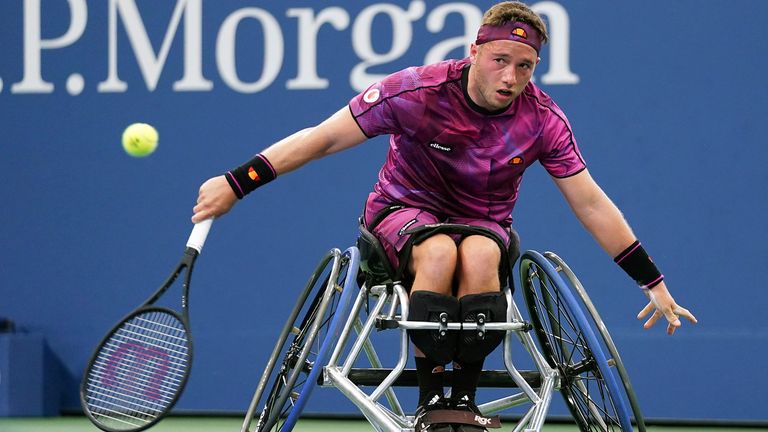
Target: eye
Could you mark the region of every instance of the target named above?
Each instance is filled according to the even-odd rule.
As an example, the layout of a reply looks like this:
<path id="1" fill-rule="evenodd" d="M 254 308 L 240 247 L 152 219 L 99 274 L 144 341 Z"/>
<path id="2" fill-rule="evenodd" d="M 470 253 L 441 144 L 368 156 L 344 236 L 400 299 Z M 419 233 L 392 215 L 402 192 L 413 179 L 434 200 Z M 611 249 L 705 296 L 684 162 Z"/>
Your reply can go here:
<path id="1" fill-rule="evenodd" d="M 494 62 L 498 64 L 505 64 L 506 62 L 504 58 L 494 58 Z"/>

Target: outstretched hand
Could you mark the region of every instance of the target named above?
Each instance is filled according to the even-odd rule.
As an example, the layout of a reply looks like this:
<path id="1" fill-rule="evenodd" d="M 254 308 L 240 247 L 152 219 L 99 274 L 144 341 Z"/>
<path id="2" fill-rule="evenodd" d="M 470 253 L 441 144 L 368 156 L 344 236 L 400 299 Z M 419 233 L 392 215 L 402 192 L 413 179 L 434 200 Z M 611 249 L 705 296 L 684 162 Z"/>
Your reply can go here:
<path id="1" fill-rule="evenodd" d="M 196 223 L 209 218 L 221 216 L 229 211 L 237 201 L 237 197 L 224 176 L 214 177 L 208 180 L 201 185 L 197 201 L 197 205 L 193 208 L 193 213 L 192 222 Z"/>
<path id="2" fill-rule="evenodd" d="M 682 325 L 680 317 L 688 319 L 691 323 L 696 324 L 697 320 L 693 314 L 685 308 L 677 304 L 674 299 L 668 291 L 664 282 L 663 282 L 653 288 L 644 290 L 650 301 L 640 312 L 637 317 L 639 320 L 645 318 L 649 313 L 653 312 L 649 319 L 642 325 L 646 329 L 650 329 L 663 315 L 667 320 L 667 334 L 672 335 Z"/>

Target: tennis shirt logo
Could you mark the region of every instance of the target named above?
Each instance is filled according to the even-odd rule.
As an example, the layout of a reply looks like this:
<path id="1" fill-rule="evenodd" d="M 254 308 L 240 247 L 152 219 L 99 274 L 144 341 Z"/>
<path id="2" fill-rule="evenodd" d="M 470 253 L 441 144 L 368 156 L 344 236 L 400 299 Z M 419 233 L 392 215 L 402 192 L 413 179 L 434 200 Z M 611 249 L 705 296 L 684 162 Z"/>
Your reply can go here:
<path id="1" fill-rule="evenodd" d="M 516 156 L 509 160 L 508 165 L 521 165 L 524 163 L 524 159 L 520 156 Z"/>
<path id="2" fill-rule="evenodd" d="M 373 88 L 369 90 L 363 95 L 363 100 L 367 103 L 372 103 L 378 100 L 381 94 L 379 89 L 377 88 Z"/>
<path id="3" fill-rule="evenodd" d="M 452 148 L 446 145 L 443 145 L 436 142 L 432 142 L 428 144 L 430 147 L 440 151 L 447 152 L 451 152 Z"/>

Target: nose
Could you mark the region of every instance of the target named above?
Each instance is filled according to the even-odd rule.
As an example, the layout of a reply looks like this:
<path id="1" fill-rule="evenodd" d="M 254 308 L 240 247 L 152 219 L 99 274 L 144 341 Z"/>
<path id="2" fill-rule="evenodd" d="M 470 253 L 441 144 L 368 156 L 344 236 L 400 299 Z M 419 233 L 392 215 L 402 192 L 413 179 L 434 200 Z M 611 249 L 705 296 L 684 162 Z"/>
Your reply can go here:
<path id="1" fill-rule="evenodd" d="M 502 79 L 502 83 L 510 87 L 514 86 L 516 83 L 516 77 L 515 70 L 514 66 L 510 65 L 503 69 L 501 79 Z"/>

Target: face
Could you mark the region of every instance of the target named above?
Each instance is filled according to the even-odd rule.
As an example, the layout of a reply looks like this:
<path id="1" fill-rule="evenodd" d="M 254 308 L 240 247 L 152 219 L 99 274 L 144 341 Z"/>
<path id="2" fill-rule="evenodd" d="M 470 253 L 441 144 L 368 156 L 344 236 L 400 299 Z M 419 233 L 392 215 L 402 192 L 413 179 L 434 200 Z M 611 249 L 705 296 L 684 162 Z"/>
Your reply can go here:
<path id="1" fill-rule="evenodd" d="M 539 60 L 535 49 L 524 43 L 506 40 L 496 40 L 477 46 L 473 44 L 470 50 L 470 58 L 473 64 L 470 70 L 468 85 L 468 94 L 477 105 L 492 111 L 506 108 L 521 93 L 531 78 L 535 67 Z"/>

